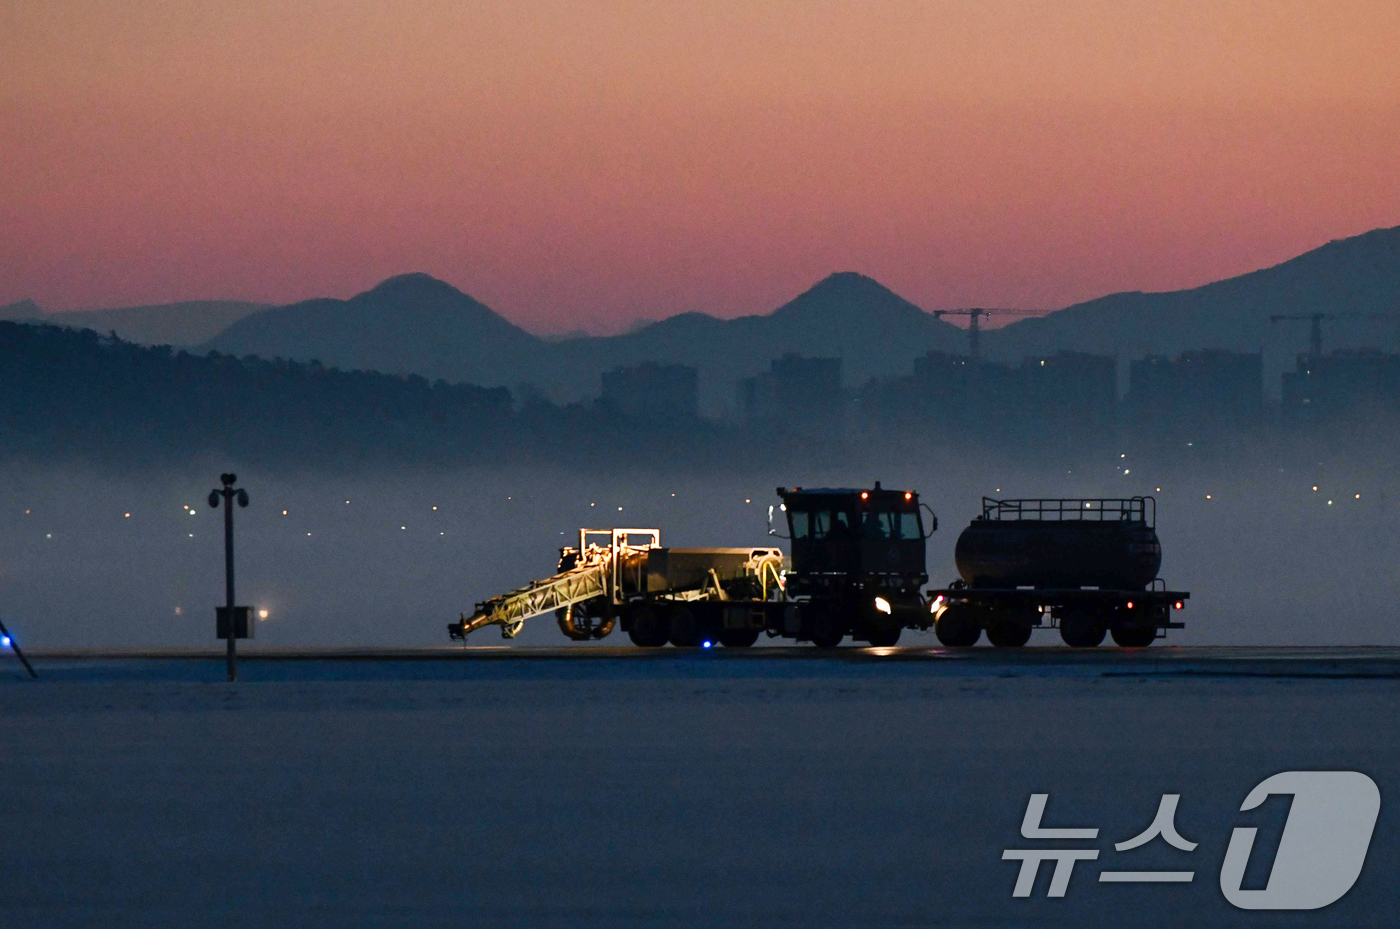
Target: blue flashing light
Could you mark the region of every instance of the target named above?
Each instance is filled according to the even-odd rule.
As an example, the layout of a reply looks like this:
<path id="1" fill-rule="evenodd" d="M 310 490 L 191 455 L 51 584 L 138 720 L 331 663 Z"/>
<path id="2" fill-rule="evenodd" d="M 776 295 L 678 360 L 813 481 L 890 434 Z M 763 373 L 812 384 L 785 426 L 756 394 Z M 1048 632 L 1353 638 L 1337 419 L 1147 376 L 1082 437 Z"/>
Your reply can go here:
<path id="1" fill-rule="evenodd" d="M 0 636 L 0 647 L 7 648 L 11 646 L 11 637 L 7 636 Z"/>
<path id="2" fill-rule="evenodd" d="M 704 640 L 701 646 L 705 649 L 710 649 L 712 646 L 712 642 L 708 640 Z M 8 644 L 8 640 L 6 640 L 6 644 Z"/>

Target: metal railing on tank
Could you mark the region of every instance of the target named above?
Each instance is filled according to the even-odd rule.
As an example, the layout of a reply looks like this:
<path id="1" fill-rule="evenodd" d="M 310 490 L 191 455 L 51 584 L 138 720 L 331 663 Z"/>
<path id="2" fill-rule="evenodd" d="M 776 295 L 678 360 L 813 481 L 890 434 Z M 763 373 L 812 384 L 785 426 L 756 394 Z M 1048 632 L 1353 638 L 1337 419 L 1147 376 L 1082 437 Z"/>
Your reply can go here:
<path id="1" fill-rule="evenodd" d="M 1155 528 L 1155 498 L 1150 495 L 1128 498 L 1064 498 L 1014 499 L 1002 500 L 986 497 L 982 498 L 982 519 L 1000 521 L 1071 521 L 1128 522 L 1141 524 L 1148 528 Z"/>

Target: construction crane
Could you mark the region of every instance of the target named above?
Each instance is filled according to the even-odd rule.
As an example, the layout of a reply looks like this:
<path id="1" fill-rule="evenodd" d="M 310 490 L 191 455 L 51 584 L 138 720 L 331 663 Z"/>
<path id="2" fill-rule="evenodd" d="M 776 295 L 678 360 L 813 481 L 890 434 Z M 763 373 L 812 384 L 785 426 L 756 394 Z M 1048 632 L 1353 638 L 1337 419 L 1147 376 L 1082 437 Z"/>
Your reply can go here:
<path id="1" fill-rule="evenodd" d="M 1277 323 L 1281 321 L 1310 321 L 1310 343 L 1309 358 L 1320 358 L 1322 354 L 1322 341 L 1321 320 L 1326 319 L 1330 320 L 1347 319 L 1393 319 L 1400 318 L 1393 314 L 1329 313 L 1316 313 L 1296 315 L 1276 314 L 1269 317 L 1271 323 Z"/>
<path id="2" fill-rule="evenodd" d="M 1005 309 L 970 308 L 959 310 L 936 310 L 931 313 L 936 318 L 941 318 L 945 316 L 969 316 L 969 339 L 970 357 L 975 361 L 980 360 L 980 328 L 979 321 L 981 317 L 997 315 L 1042 316 L 1041 311 L 1036 311 Z"/>

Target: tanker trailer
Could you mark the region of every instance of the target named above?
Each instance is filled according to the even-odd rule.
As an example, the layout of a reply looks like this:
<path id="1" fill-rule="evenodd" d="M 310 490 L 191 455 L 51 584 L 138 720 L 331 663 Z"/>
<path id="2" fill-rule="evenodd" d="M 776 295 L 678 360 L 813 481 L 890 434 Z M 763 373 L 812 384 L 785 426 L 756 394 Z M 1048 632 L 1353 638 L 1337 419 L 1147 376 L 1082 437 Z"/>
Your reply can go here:
<path id="1" fill-rule="evenodd" d="M 929 591 L 936 635 L 944 645 L 956 647 L 974 645 L 984 631 L 994 647 L 1024 646 L 1035 628 L 1058 628 L 1065 644 L 1078 648 L 1098 646 L 1108 633 L 1120 647 L 1145 647 L 1170 628 L 1184 627 L 1171 619 L 1172 611 L 1184 608 L 1189 592 L 1168 590 L 1157 574 L 1161 564 L 1161 546 L 1155 531 L 1155 499 L 1149 496 L 1131 498 L 982 500 L 982 513 L 963 531 L 956 543 L 955 558 L 960 578 L 945 589 Z"/>

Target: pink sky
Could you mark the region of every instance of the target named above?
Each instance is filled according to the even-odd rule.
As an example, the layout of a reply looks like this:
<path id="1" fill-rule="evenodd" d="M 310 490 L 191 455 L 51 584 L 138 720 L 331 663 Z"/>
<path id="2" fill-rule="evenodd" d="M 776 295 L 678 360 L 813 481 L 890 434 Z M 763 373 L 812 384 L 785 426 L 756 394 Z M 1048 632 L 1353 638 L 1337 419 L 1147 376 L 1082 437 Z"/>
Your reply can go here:
<path id="1" fill-rule="evenodd" d="M 832 271 L 857 269 L 928 309 L 975 305 L 1052 308 L 1112 291 L 1187 287 L 1275 263 L 1329 240 L 1400 223 L 1400 10 L 1395 0 L 1340 3 L 1124 0 L 1035 2 L 830 2 L 548 3 L 544 2 L 38 3 L 0 1 L 0 303 L 30 297 L 52 311 L 218 297 L 280 302 L 324 295 L 349 296 L 392 274 L 421 269 L 449 281 L 533 331 L 609 330 L 634 319 L 698 310 L 726 316 L 768 311 Z"/>

